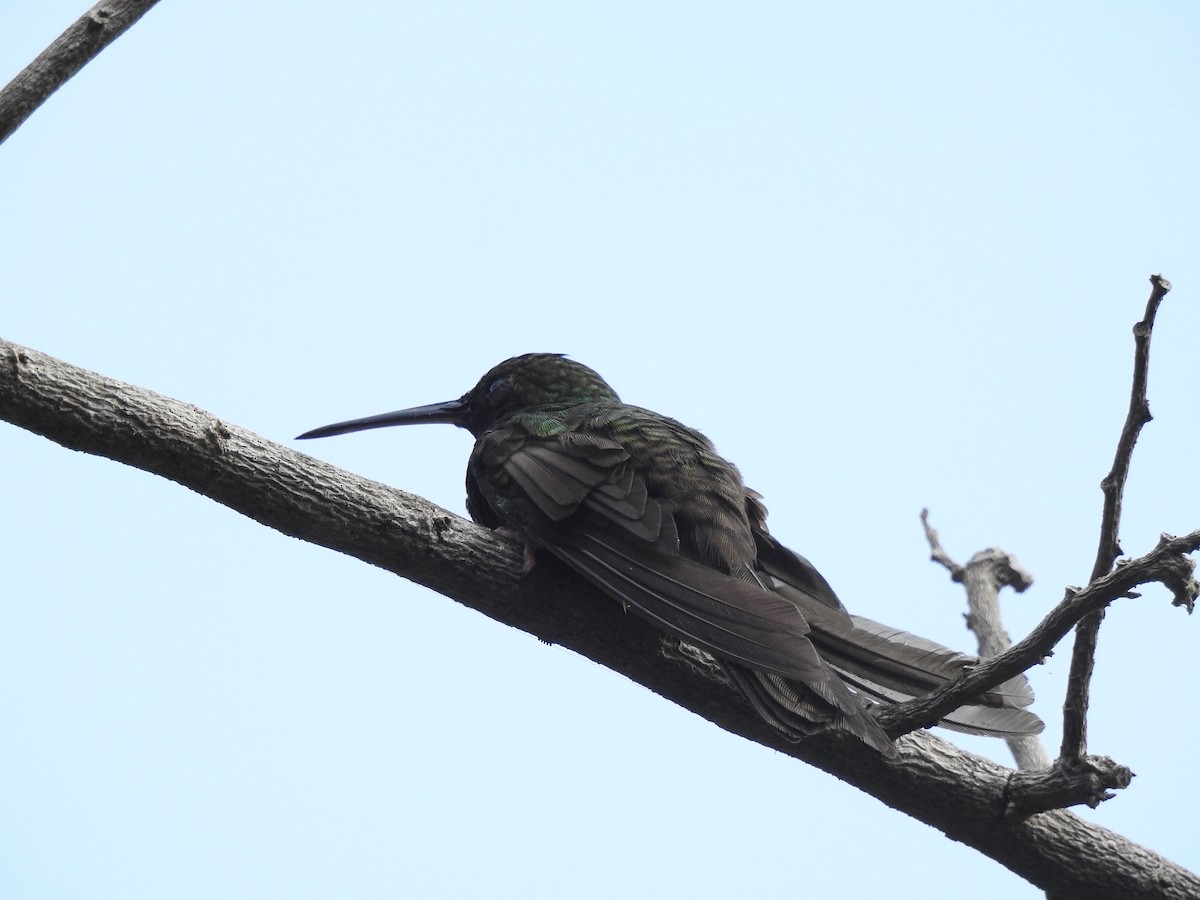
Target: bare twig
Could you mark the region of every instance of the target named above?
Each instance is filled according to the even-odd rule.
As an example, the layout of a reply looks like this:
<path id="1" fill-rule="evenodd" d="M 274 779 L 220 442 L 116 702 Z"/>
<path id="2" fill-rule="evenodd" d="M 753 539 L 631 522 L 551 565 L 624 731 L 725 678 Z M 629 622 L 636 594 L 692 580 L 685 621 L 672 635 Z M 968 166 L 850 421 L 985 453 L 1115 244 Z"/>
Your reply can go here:
<path id="1" fill-rule="evenodd" d="M 928 508 L 923 508 L 920 515 L 921 520 L 931 552 L 930 559 L 946 568 L 950 574 L 953 581 L 961 584 L 964 575 L 962 566 L 952 560 L 941 545 L 938 533 L 929 523 Z"/>
<path id="2" fill-rule="evenodd" d="M 1133 450 L 1142 427 L 1151 420 L 1147 391 L 1150 343 L 1156 312 L 1172 285 L 1160 275 L 1150 277 L 1152 288 L 1143 319 L 1134 325 L 1135 355 L 1129 410 L 1119 438 L 1112 469 L 1101 483 L 1104 499 L 1098 549 L 1090 580 L 1096 581 L 1110 571 L 1121 553 L 1119 530 L 1124 488 L 1129 472 Z M 1098 634 L 1104 615 L 1103 606 L 1077 625 L 1063 713 L 1063 736 L 1059 758 L 1066 760 L 1082 760 L 1087 750 L 1087 714 L 1090 701 L 1090 682 L 1094 668 Z"/>
<path id="3" fill-rule="evenodd" d="M 1141 584 L 1160 582 L 1173 593 L 1173 604 L 1191 611 L 1200 592 L 1200 587 L 1193 578 L 1195 565 L 1187 555 L 1200 550 L 1200 529 L 1179 537 L 1163 535 L 1154 550 L 1144 556 L 1119 565 L 1111 572 L 1081 589 L 1068 589 L 1065 598 L 1027 636 L 1002 654 L 982 662 L 972 672 L 955 682 L 924 697 L 883 709 L 877 717 L 891 735 L 902 734 L 938 720 L 971 698 L 1041 662 L 1068 631 L 1089 614 L 1118 599 L 1132 596 L 1133 590 Z"/>
<path id="4" fill-rule="evenodd" d="M 930 548 L 932 560 L 944 566 L 950 573 L 953 580 L 964 584 L 968 603 L 967 626 L 976 636 L 979 656 L 985 659 L 999 655 L 1011 647 L 1011 640 L 1002 623 L 999 604 L 999 592 L 1004 587 L 1011 587 L 1020 594 L 1034 582 L 1032 576 L 1018 564 L 1012 556 L 995 549 L 985 550 L 975 554 L 964 567 L 953 561 L 941 545 L 937 531 L 929 524 L 928 509 L 922 509 L 921 519 Z M 1050 763 L 1041 740 L 1035 735 L 1007 737 L 1006 742 L 1020 770 L 1045 769 Z"/>
<path id="5" fill-rule="evenodd" d="M 0 144 L 4 141 L 55 91 L 69 80 L 86 64 L 142 17 L 159 0 L 101 0 L 72 25 L 0 91 Z"/>

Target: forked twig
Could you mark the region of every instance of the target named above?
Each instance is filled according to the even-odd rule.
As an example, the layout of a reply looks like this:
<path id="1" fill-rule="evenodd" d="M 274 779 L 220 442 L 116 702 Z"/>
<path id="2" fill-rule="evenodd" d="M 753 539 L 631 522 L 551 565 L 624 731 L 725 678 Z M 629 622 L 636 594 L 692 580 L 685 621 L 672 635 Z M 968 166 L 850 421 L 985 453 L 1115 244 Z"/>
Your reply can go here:
<path id="1" fill-rule="evenodd" d="M 1195 564 L 1189 556 L 1200 550 L 1200 529 L 1181 536 L 1162 535 L 1155 548 L 1144 556 L 1119 565 L 1111 572 L 1081 589 L 1069 588 L 1064 598 L 1027 636 L 999 655 L 983 661 L 968 674 L 930 694 L 882 709 L 877 715 L 880 722 L 893 737 L 922 727 L 941 718 L 968 700 L 1043 661 L 1063 637 L 1090 613 L 1102 609 L 1115 600 L 1135 596 L 1134 591 L 1140 585 L 1153 582 L 1162 583 L 1173 595 L 1172 604 L 1191 610 L 1200 594 L 1200 587 L 1194 579 Z"/>
<path id="2" fill-rule="evenodd" d="M 1112 469 L 1101 482 L 1104 499 L 1098 550 L 1090 579 L 1091 584 L 1110 572 L 1122 552 L 1119 541 L 1119 529 L 1124 489 L 1130 468 L 1132 453 L 1142 427 L 1151 420 L 1147 391 L 1150 343 L 1156 312 L 1172 285 L 1160 275 L 1150 277 L 1152 289 L 1143 319 L 1134 325 L 1135 357 L 1129 410 L 1118 442 Z M 1099 609 L 1080 622 L 1077 627 L 1063 711 L 1063 737 L 1059 756 L 1064 760 L 1082 760 L 1087 753 L 1087 716 L 1090 700 L 1090 683 L 1094 668 L 1099 627 L 1104 617 L 1104 609 Z"/>

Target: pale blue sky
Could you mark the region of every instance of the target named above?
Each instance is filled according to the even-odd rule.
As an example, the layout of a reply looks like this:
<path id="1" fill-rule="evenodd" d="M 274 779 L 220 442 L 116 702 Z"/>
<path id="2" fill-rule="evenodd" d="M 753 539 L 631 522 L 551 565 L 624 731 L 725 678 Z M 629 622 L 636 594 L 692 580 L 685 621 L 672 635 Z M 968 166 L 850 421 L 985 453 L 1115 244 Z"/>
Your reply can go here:
<path id="1" fill-rule="evenodd" d="M 908 4 L 508 3 L 350 4 L 165 0 L 0 146 L 5 338 L 178 398 L 281 442 L 316 424 L 458 396 L 495 362 L 523 351 L 563 351 L 600 370 L 624 397 L 702 428 L 768 499 L 775 533 L 815 561 L 853 610 L 967 649 L 959 591 L 927 558 L 917 512 L 928 505 L 952 555 L 1000 545 L 1036 574 L 1035 588 L 1006 604 L 1010 630 L 1021 635 L 1092 567 L 1101 492 L 1127 402 L 1132 337 L 1155 271 L 1175 282 L 1154 337 L 1150 424 L 1136 453 L 1122 536 L 1128 553 L 1200 525 L 1195 369 L 1200 320 L 1197 7 L 1194 3 Z M 1034 898 L 1041 894 L 992 862 L 819 772 L 725 734 L 608 671 L 350 559 L 280 536 L 169 483 L 0 425 L 0 896 L 18 898 L 808 896 Z M 1090 744 L 1136 770 L 1133 787 L 1089 817 L 1196 869 L 1199 802 L 1189 760 L 1200 738 L 1190 696 L 1200 628 L 1155 588 L 1113 610 L 1101 638 Z M 460 514 L 469 435 L 446 427 L 366 433 L 301 447 L 345 468 L 421 494 Z M 0 32 L 1 79 L 12 76 L 85 8 L 83 2 L 10 2 Z M 1032 674 L 1054 750 L 1069 646 Z M 968 746 L 1005 758 L 1002 745 L 972 740 Z"/>

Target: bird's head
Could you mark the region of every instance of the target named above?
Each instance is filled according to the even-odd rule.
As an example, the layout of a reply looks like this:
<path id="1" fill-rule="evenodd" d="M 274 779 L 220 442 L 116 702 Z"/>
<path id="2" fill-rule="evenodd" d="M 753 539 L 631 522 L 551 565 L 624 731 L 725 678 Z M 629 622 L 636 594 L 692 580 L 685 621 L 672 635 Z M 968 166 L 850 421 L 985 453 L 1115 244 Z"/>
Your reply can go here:
<path id="1" fill-rule="evenodd" d="M 301 434 L 298 439 L 319 438 L 363 430 L 400 425 L 427 423 L 447 423 L 465 428 L 477 437 L 522 411 L 533 409 L 563 409 L 588 403 L 620 401 L 618 395 L 595 371 L 560 354 L 531 353 L 509 359 L 495 366 L 468 392 L 457 399 L 329 425 Z"/>

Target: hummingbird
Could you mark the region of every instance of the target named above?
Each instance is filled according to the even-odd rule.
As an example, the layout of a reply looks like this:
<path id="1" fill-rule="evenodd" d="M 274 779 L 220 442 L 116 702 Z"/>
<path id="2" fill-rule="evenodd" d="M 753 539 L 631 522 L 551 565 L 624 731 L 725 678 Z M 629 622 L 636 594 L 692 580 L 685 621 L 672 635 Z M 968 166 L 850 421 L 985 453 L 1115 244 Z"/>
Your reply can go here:
<path id="1" fill-rule="evenodd" d="M 898 752 L 871 710 L 925 694 L 958 677 L 979 660 L 927 640 L 850 613 L 812 563 L 771 536 L 761 495 L 745 486 L 737 467 L 719 455 L 705 435 L 667 416 L 625 403 L 597 372 L 560 354 L 530 353 L 500 362 L 461 398 L 323 426 L 298 436 L 301 440 L 398 425 L 440 422 L 466 428 L 475 439 L 466 474 L 466 506 L 472 520 L 523 542 L 527 572 L 539 550 L 548 551 L 592 584 L 670 636 L 708 653 L 759 716 L 793 742 L 829 729 L 848 732 L 889 758 Z M 1042 722 L 1025 708 L 1034 698 L 1026 679 L 1018 675 L 946 716 L 939 724 L 958 731 L 1004 737 L 1041 732 Z"/>

